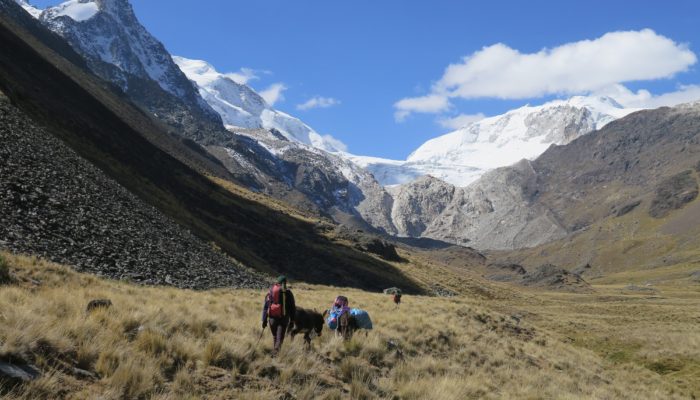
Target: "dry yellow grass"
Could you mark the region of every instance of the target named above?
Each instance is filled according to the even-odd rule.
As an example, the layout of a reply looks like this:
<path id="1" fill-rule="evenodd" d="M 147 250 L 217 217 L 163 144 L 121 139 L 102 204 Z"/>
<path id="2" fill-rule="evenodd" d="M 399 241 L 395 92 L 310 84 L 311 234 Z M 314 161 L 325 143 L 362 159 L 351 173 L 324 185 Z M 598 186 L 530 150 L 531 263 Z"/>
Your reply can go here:
<path id="1" fill-rule="evenodd" d="M 338 293 L 348 295 L 352 306 L 369 310 L 377 329 L 344 342 L 325 331 L 321 337 L 314 339 L 313 350 L 307 352 L 300 339 L 286 342 L 278 358 L 272 359 L 269 331 L 258 344 L 262 292 L 250 290 L 216 290 L 199 292 L 169 288 L 141 287 L 73 272 L 68 268 L 32 258 L 4 255 L 18 283 L 0 287 L 0 356 L 28 360 L 42 369 L 43 377 L 6 395 L 10 398 L 129 399 L 276 399 L 285 398 L 308 399 L 437 399 L 502 398 L 545 399 L 689 398 L 693 387 L 681 388 L 663 374 L 638 362 L 611 359 L 577 337 L 570 344 L 564 333 L 572 321 L 593 326 L 579 329 L 585 339 L 598 340 L 592 331 L 604 328 L 609 335 L 628 333 L 623 323 L 604 323 L 605 315 L 629 312 L 629 308 L 608 308 L 604 303 L 587 313 L 576 307 L 580 298 L 593 305 L 594 297 L 523 292 L 512 300 L 464 296 L 449 298 L 406 296 L 398 311 L 387 296 L 348 289 L 292 284 L 299 306 L 319 309 L 327 306 Z M 689 355 L 697 360 L 697 335 L 683 340 L 670 332 L 653 343 L 642 342 L 637 348 L 649 357 L 666 343 L 673 350 L 663 355 L 678 358 L 683 346 L 696 345 Z M 89 299 L 110 298 L 115 306 L 87 314 L 84 309 Z M 95 373 L 99 377 L 78 379 L 70 370 L 75 367 Z M 680 306 L 672 318 L 687 320 Z M 510 316 L 517 311 L 521 322 Z M 653 329 L 639 336 L 653 335 Z"/>

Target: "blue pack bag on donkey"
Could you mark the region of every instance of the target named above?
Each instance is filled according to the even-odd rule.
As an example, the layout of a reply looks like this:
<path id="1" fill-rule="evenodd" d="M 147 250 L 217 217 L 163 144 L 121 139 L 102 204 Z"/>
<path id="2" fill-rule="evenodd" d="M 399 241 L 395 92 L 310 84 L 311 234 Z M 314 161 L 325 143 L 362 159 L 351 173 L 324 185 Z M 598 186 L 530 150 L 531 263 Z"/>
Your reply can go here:
<path id="1" fill-rule="evenodd" d="M 373 327 L 371 319 L 367 311 L 360 309 L 354 308 L 350 310 L 350 314 L 354 317 L 358 328 L 361 329 L 371 330 Z"/>

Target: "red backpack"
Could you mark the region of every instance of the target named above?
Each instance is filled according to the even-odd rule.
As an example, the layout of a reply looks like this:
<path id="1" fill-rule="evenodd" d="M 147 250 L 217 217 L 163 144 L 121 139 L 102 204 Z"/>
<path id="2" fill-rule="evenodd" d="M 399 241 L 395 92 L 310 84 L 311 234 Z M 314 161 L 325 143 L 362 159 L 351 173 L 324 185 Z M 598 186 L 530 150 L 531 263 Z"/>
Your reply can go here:
<path id="1" fill-rule="evenodd" d="M 285 303 L 286 297 L 281 284 L 275 284 L 270 290 L 269 296 L 270 300 L 268 315 L 273 318 L 280 318 L 284 316 L 286 311 L 285 308 Z"/>

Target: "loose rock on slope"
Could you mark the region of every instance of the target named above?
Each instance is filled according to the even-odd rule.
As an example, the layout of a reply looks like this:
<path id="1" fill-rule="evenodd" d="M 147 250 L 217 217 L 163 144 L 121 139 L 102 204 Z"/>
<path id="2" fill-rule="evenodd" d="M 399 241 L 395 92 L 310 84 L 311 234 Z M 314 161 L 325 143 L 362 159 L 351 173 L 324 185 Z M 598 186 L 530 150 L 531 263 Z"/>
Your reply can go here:
<path id="1" fill-rule="evenodd" d="M 0 217 L 0 247 L 17 252 L 36 254 L 54 261 L 75 266 L 80 271 L 91 272 L 117 279 L 126 279 L 145 284 L 164 284 L 188 288 L 204 288 L 228 286 L 241 287 L 261 287 L 263 279 L 242 267 L 141 201 L 30 120 L 0 95 Z"/>

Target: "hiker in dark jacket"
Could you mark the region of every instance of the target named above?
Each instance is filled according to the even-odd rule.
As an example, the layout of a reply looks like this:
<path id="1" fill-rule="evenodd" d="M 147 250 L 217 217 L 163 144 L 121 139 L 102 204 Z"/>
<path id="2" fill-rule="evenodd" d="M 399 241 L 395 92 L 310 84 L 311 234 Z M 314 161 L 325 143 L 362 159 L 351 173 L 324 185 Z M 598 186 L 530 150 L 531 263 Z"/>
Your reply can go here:
<path id="1" fill-rule="evenodd" d="M 285 276 L 279 276 L 274 284 L 270 289 L 266 296 L 262 314 L 262 326 L 264 330 L 269 322 L 271 332 L 273 337 L 274 349 L 273 356 L 279 352 L 291 319 L 296 314 L 296 309 L 294 297 L 291 290 L 287 289 L 287 280 Z"/>

